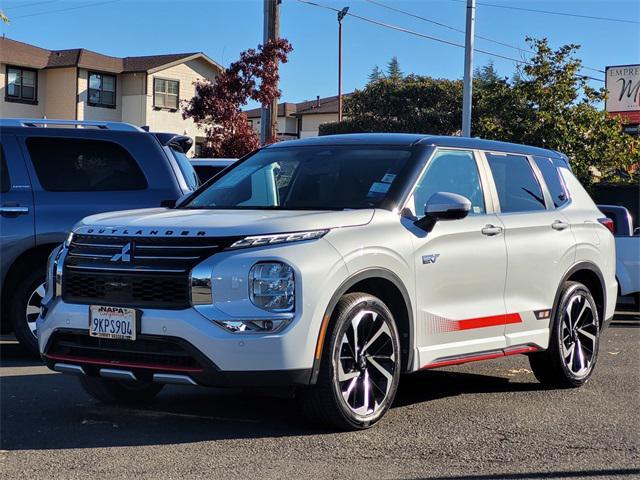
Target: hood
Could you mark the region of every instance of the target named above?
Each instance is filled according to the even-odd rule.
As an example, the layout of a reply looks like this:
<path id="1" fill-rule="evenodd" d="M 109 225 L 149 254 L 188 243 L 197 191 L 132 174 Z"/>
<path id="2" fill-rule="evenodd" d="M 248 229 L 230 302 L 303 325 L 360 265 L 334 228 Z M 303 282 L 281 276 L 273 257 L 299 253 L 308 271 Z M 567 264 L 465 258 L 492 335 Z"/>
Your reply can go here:
<path id="1" fill-rule="evenodd" d="M 282 233 L 354 226 L 367 224 L 373 218 L 374 209 L 338 211 L 249 210 L 200 210 L 153 208 L 103 213 L 87 217 L 74 228 L 75 233 L 93 233 L 111 235 L 201 236 L 231 236 L 254 235 Z"/>

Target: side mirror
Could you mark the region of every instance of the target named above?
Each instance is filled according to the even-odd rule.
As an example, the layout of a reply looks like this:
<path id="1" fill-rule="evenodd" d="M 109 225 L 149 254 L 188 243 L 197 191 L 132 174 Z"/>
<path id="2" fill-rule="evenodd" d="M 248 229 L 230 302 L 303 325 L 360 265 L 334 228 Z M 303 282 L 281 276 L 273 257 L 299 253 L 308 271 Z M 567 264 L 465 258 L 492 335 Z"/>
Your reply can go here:
<path id="1" fill-rule="evenodd" d="M 424 213 L 424 217 L 415 222 L 416 226 L 428 232 L 432 230 L 436 222 L 442 220 L 455 220 L 465 218 L 468 214 L 471 208 L 471 201 L 464 196 L 449 192 L 437 192 L 431 196 L 425 205 Z"/>

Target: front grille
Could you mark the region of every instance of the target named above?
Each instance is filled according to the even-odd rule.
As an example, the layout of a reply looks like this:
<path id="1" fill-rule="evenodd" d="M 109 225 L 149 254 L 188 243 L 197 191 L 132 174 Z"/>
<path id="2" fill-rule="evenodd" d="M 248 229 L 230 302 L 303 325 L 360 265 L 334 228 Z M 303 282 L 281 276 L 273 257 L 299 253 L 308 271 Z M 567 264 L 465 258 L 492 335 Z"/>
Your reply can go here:
<path id="1" fill-rule="evenodd" d="M 61 357 L 81 363 L 83 360 L 89 363 L 95 363 L 116 364 L 120 363 L 137 365 L 143 368 L 157 368 L 168 367 L 168 369 L 201 370 L 202 366 L 193 355 L 178 342 L 170 339 L 140 338 L 135 341 L 95 338 L 85 334 L 60 332 L 55 334 L 46 355 L 56 359 Z"/>
<path id="2" fill-rule="evenodd" d="M 80 272 L 69 270 L 64 277 L 63 298 L 70 303 L 94 303 L 102 305 L 132 306 L 145 307 L 159 307 L 175 309 L 188 308 L 190 299 L 188 277 L 184 275 L 172 275 L 126 274 L 113 274 L 98 272 Z"/>
<path id="3" fill-rule="evenodd" d="M 173 309 L 182 309 L 190 307 L 189 275 L 192 268 L 201 261 L 230 245 L 236 238 L 187 237 L 179 238 L 153 237 L 133 237 L 98 235 L 75 235 L 70 245 L 64 267 L 62 295 L 66 302 L 73 303 Z"/>

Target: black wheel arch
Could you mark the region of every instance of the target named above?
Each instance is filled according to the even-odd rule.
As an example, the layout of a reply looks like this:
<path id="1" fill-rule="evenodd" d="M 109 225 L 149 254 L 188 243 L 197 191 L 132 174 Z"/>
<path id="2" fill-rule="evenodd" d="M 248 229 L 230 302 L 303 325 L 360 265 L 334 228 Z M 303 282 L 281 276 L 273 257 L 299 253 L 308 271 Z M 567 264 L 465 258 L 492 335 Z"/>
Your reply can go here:
<path id="1" fill-rule="evenodd" d="M 585 285 L 590 291 L 596 303 L 598 310 L 600 326 L 603 327 L 608 319 L 604 318 L 606 313 L 607 297 L 606 285 L 603 274 L 597 265 L 589 261 L 581 261 L 572 266 L 564 275 L 559 284 L 554 300 L 552 314 L 554 319 L 560 299 L 563 285 L 568 281 L 576 281 Z"/>
<path id="2" fill-rule="evenodd" d="M 414 324 L 413 310 L 409 294 L 402 280 L 391 270 L 381 267 L 373 267 L 358 271 L 347 278 L 334 293 L 326 309 L 318 336 L 310 383 L 315 385 L 319 373 L 324 343 L 327 337 L 326 333 L 335 308 L 341 297 L 346 293 L 357 292 L 369 293 L 381 299 L 393 314 L 399 331 L 402 357 L 402 369 L 406 371 L 410 368 L 413 360 Z"/>

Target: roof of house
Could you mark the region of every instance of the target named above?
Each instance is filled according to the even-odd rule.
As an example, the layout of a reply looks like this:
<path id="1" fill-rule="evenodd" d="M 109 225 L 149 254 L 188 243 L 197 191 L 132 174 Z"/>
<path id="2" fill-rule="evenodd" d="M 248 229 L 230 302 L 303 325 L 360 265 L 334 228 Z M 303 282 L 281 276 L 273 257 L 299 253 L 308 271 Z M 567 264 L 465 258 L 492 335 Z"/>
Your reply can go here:
<path id="1" fill-rule="evenodd" d="M 295 103 L 285 102 L 278 104 L 278 117 L 287 116 L 292 117 L 310 114 L 333 113 L 338 113 L 338 96 L 333 96 L 322 98 Z M 261 108 L 256 108 L 243 112 L 250 118 L 258 118 L 261 114 Z M 349 95 L 351 94 L 344 94 L 343 98 Z"/>
<path id="2" fill-rule="evenodd" d="M 82 48 L 77 49 L 49 50 L 4 37 L 0 37 L 0 62 L 13 65 L 29 67 L 39 69 L 47 68 L 76 67 L 91 69 L 114 73 L 121 73 L 151 71 L 177 63 L 200 58 L 212 64 L 220 70 L 224 68 L 201 52 L 193 52 L 161 55 L 116 57 L 106 55 Z"/>

